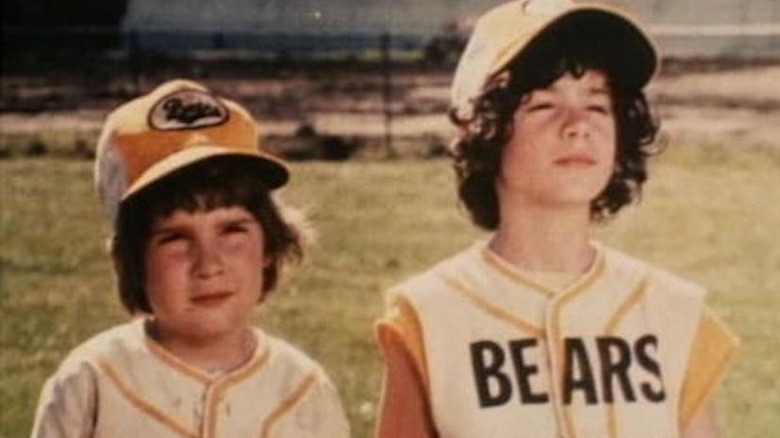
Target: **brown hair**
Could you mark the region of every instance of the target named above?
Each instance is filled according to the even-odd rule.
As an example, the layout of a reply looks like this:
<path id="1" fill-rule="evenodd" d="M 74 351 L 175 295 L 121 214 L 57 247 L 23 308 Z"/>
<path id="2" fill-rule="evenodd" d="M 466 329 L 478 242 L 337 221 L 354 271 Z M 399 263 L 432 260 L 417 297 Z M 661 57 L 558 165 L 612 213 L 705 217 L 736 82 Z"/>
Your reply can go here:
<path id="1" fill-rule="evenodd" d="M 303 258 L 308 229 L 302 217 L 270 192 L 258 177 L 256 170 L 247 165 L 245 161 L 234 157 L 218 157 L 182 169 L 151 185 L 121 204 L 115 227 L 111 250 L 120 298 L 124 306 L 130 313 L 143 312 L 152 313 L 145 289 L 145 255 L 152 225 L 157 218 L 165 217 L 180 209 L 190 212 L 211 210 L 222 207 L 239 206 L 250 212 L 260 225 L 264 234 L 264 255 L 271 261 L 263 269 L 262 300 L 277 286 L 282 270 L 289 262 L 299 262 Z"/>
<path id="2" fill-rule="evenodd" d="M 588 70 L 598 70 L 606 73 L 611 94 L 617 134 L 617 147 L 614 171 L 604 190 L 590 203 L 591 220 L 600 221 L 613 215 L 640 195 L 642 185 L 647 178 L 646 159 L 658 150 L 651 147 L 658 130 L 658 123 L 652 115 L 641 86 L 631 82 L 632 76 L 626 73 L 626 63 L 632 61 L 614 59 L 610 45 L 621 42 L 605 40 L 598 32 L 578 32 L 562 28 L 544 33 L 502 70 L 491 78 L 474 104 L 473 115 L 462 117 L 451 111 L 449 119 L 462 130 L 453 145 L 454 169 L 457 177 L 459 197 L 475 224 L 487 230 L 495 230 L 500 222 L 498 202 L 495 181 L 500 170 L 503 148 L 512 136 L 513 116 L 523 98 L 536 89 L 545 88 L 567 73 L 580 77 Z"/>

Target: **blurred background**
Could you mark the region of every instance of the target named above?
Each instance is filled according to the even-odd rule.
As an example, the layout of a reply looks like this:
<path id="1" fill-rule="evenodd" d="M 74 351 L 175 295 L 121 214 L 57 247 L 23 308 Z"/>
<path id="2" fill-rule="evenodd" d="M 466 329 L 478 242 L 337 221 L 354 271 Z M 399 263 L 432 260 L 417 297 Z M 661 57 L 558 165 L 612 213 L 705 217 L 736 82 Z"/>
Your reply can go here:
<path id="1" fill-rule="evenodd" d="M 60 0 L 3 0 L 0 78 L 0 432 L 0 437 L 27 437 L 41 385 L 71 348 L 103 329 L 128 319 L 118 304 L 104 244 L 110 228 L 98 210 L 91 186 L 91 161 L 101 124 L 110 109 L 172 77 L 190 77 L 246 105 L 261 122 L 263 146 L 294 161 L 294 181 L 284 194 L 308 212 L 320 235 L 311 257 L 256 316 L 257 324 L 296 343 L 326 366 L 341 391 L 356 437 L 369 437 L 375 417 L 381 370 L 373 339 L 372 321 L 382 313 L 382 290 L 481 237 L 458 206 L 446 151 L 453 132 L 446 118 L 451 74 L 476 17 L 499 0 L 83 0 L 77 4 Z M 663 55 L 663 69 L 647 91 L 663 125 L 659 144 L 666 152 L 653 162 L 643 201 L 598 231 L 601 239 L 710 287 L 710 303 L 743 339 L 743 352 L 719 394 L 724 436 L 755 438 L 772 436 L 779 430 L 780 310 L 780 187 L 780 0 L 613 0 L 608 3 L 630 10 L 650 31 Z"/>

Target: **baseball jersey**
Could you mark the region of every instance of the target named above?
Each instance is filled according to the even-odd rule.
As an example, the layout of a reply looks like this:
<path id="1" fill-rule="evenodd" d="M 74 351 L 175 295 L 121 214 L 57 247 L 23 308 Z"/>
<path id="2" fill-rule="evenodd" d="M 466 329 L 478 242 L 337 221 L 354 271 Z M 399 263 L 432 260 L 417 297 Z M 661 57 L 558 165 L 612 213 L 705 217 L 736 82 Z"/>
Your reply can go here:
<path id="1" fill-rule="evenodd" d="M 391 289 L 389 316 L 379 323 L 378 329 L 398 331 L 421 377 L 435 425 L 440 437 L 591 438 L 677 438 L 682 428 L 721 380 L 737 348 L 737 340 L 705 306 L 703 288 L 596 243 L 596 259 L 587 272 L 567 286 L 555 289 L 521 272 L 480 243 L 471 248 L 406 281 Z"/>
<path id="2" fill-rule="evenodd" d="M 349 436 L 348 426 L 336 391 L 319 365 L 289 344 L 255 329 L 257 346 L 251 359 L 235 370 L 216 376 L 187 365 L 147 336 L 143 320 L 139 320 L 107 330 L 74 349 L 44 386 L 38 408 L 32 434 L 33 438 L 140 437 L 267 438 L 318 437 L 345 438 Z"/>

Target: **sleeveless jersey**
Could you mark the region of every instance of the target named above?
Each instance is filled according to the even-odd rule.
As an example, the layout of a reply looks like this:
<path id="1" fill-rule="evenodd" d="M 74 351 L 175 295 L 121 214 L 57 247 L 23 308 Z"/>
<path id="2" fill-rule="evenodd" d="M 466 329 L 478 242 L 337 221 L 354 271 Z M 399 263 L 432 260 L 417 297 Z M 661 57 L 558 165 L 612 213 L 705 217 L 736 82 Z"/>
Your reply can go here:
<path id="1" fill-rule="evenodd" d="M 141 319 L 110 329 L 89 340 L 74 350 L 44 386 L 33 430 L 32 437 L 104 437 L 215 438 L 219 437 L 276 438 L 328 437 L 345 438 L 349 436 L 348 426 L 336 391 L 319 365 L 286 342 L 267 335 L 256 329 L 257 346 L 254 356 L 239 368 L 222 375 L 212 375 L 184 363 L 147 336 Z"/>
<path id="2" fill-rule="evenodd" d="M 407 341 L 425 383 L 436 428 L 442 437 L 587 438 L 669 438 L 679 436 L 681 419 L 691 414 L 682 410 L 690 357 L 695 345 L 704 308 L 704 289 L 618 252 L 597 244 L 597 257 L 588 272 L 564 290 L 554 290 L 528 278 L 480 244 L 393 288 L 392 294 L 395 305 L 414 315 L 416 330 L 402 330 Z M 729 361 L 735 350 L 736 339 L 727 337 L 721 360 Z"/>

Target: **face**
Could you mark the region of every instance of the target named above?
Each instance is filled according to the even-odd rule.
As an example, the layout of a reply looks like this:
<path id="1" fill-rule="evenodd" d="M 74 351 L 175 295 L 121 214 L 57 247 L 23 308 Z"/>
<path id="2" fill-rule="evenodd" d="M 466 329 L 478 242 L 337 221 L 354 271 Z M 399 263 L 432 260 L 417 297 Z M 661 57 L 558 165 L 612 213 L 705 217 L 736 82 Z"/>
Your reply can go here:
<path id="1" fill-rule="evenodd" d="M 242 207 L 227 207 L 206 211 L 188 212 L 184 210 L 177 210 L 167 217 L 158 218 L 153 224 L 146 251 L 146 290 L 155 321 L 161 336 L 171 336 L 194 341 L 237 334 L 248 325 L 249 315 L 261 296 L 263 269 L 266 262 L 263 252 L 263 233 L 261 227 L 252 214 Z"/>
<path id="2" fill-rule="evenodd" d="M 590 202 L 605 188 L 613 169 L 616 144 L 615 124 L 611 99 L 606 77 L 602 72 L 589 70 L 579 79 L 567 73 L 546 88 L 534 90 L 523 99 L 513 117 L 513 134 L 503 152 L 500 176 L 498 180 L 499 196 L 508 196 L 527 204 L 551 207 L 590 208 Z"/>

